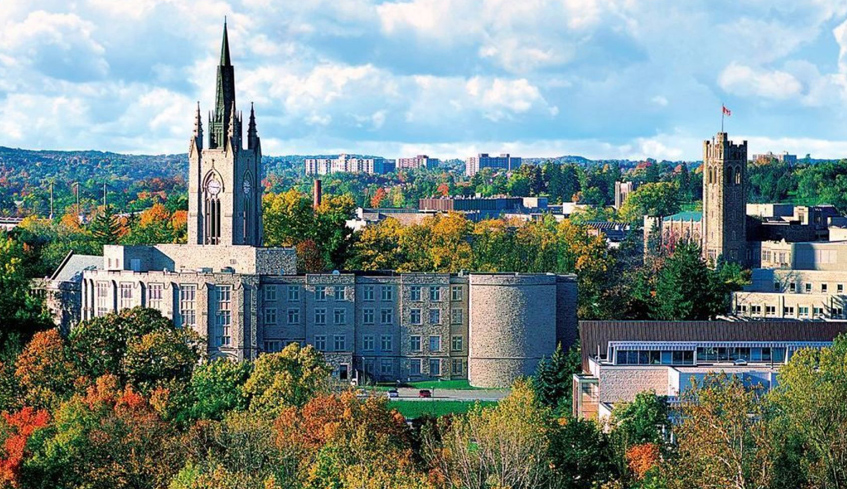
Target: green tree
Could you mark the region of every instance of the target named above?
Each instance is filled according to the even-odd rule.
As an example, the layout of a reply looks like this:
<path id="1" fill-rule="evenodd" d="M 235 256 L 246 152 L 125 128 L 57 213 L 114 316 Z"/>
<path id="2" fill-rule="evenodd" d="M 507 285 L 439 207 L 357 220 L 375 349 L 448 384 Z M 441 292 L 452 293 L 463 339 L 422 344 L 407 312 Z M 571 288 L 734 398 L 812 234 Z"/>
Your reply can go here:
<path id="1" fill-rule="evenodd" d="M 570 418 L 562 418 L 559 423 L 553 425 L 548 436 L 550 440 L 548 451 L 551 465 L 556 478 L 564 489 L 587 489 L 597 487 L 606 482 L 614 479 L 617 474 L 613 458 L 613 451 L 609 438 L 594 421 Z"/>
<path id="2" fill-rule="evenodd" d="M 217 359 L 195 367 L 190 382 L 190 386 L 194 401 L 191 411 L 191 418 L 199 419 L 221 420 L 228 412 L 246 410 L 248 406 L 248 399 L 244 392 L 244 386 L 252 371 L 253 364 L 249 362 L 236 363 L 223 359 Z"/>
<path id="3" fill-rule="evenodd" d="M 570 415 L 571 411 L 573 380 L 573 374 L 581 372 L 581 357 L 579 345 L 575 344 L 565 353 L 560 343 L 550 358 L 543 358 L 538 364 L 535 375 L 531 379 L 531 385 L 539 402 L 557 411 L 562 416 Z"/>
<path id="4" fill-rule="evenodd" d="M 262 355 L 255 362 L 253 371 L 244 386 L 244 391 L 250 398 L 250 409 L 276 416 L 286 406 L 302 406 L 317 393 L 325 389 L 331 369 L 324 360 L 322 354 L 309 345 L 303 348 L 296 343 L 292 343 L 284 348 L 282 352 Z"/>
<path id="5" fill-rule="evenodd" d="M 137 307 L 93 318 L 82 322 L 71 331 L 69 341 L 74 360 L 81 373 L 93 379 L 108 373 L 116 375 L 123 374 L 122 363 L 127 352 L 128 344 L 150 333 L 175 329 L 173 323 L 157 310 Z"/>
<path id="6" fill-rule="evenodd" d="M 780 371 L 778 388 L 772 393 L 772 399 L 777 409 L 776 425 L 789 431 L 803 446 L 800 466 L 807 469 L 810 481 L 814 487 L 847 488 L 847 410 L 843 401 L 847 396 L 847 337 L 841 335 L 834 340 L 832 347 L 820 349 L 805 349 L 797 351 Z"/>
<path id="7" fill-rule="evenodd" d="M 29 279 L 26 275 L 25 262 L 27 258 L 22 245 L 10 237 L 0 233 L 0 292 L 0 317 L 2 321 L 0 329 L 0 349 L 5 350 L 10 347 L 17 348 L 17 345 L 25 344 L 35 333 L 53 326 L 51 318 L 45 309 L 42 301 L 30 292 L 31 285 Z"/>
<path id="8" fill-rule="evenodd" d="M 645 215 L 654 216 L 668 216 L 680 211 L 680 189 L 676 183 L 666 182 L 658 183 L 646 183 L 640 186 L 628 196 L 619 211 L 620 218 L 624 221 L 634 223 L 640 223 Z"/>
<path id="9" fill-rule="evenodd" d="M 171 380 L 186 381 L 192 374 L 194 368 L 202 357 L 201 345 L 206 345 L 192 329 L 166 327 L 147 333 L 140 337 L 132 337 L 127 340 L 125 353 L 120 363 L 120 371 L 126 380 L 144 392 L 149 392 L 156 386 Z"/>
<path id="10" fill-rule="evenodd" d="M 94 219 L 89 226 L 89 231 L 94 240 L 100 245 L 113 245 L 118 243 L 121 235 L 121 225 L 118 217 L 115 213 L 111 205 L 107 205 Z"/>
<path id="11" fill-rule="evenodd" d="M 632 402 L 616 405 L 613 410 L 611 424 L 614 430 L 614 437 L 619 439 L 624 449 L 628 448 L 633 445 L 648 443 L 663 445 L 665 433 L 669 433 L 671 427 L 667 402 L 665 396 L 658 396 L 652 391 L 638 393 Z"/>
<path id="12" fill-rule="evenodd" d="M 653 319 L 666 320 L 699 320 L 712 318 L 726 312 L 726 296 L 729 292 L 725 285 L 719 282 L 715 274 L 702 258 L 699 246 L 693 243 L 681 243 L 675 249 L 672 255 L 665 259 L 656 277 L 655 290 L 655 301 L 652 313 Z"/>

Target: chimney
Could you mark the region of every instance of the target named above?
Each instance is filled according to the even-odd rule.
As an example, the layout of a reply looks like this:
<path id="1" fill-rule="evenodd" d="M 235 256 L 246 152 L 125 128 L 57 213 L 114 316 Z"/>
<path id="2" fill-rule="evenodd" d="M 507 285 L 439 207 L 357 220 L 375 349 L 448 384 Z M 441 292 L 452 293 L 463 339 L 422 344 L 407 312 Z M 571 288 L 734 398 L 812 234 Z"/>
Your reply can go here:
<path id="1" fill-rule="evenodd" d="M 322 183 L 320 179 L 315 179 L 313 185 L 313 208 L 317 209 L 320 205 L 322 201 Z"/>

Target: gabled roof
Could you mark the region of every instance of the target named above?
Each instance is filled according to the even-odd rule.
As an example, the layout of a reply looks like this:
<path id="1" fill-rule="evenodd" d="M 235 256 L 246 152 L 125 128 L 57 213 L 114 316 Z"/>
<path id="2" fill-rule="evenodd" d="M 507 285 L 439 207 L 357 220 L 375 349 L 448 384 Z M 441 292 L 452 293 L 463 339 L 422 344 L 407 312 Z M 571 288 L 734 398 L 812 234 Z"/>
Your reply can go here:
<path id="1" fill-rule="evenodd" d="M 80 255 L 76 254 L 71 250 L 57 268 L 50 278 L 51 280 L 63 282 L 71 281 L 75 276 L 85 270 L 101 269 L 103 264 L 103 257 L 94 255 Z"/>

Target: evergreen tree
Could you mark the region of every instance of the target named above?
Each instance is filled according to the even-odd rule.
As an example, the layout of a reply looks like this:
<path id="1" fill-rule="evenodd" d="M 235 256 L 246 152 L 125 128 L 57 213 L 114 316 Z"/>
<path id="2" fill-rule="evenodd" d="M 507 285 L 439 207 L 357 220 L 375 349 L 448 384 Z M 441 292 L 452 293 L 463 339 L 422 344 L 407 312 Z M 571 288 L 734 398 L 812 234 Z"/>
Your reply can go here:
<path id="1" fill-rule="evenodd" d="M 570 413 L 572 401 L 572 375 L 581 371 L 581 355 L 579 345 L 577 342 L 566 353 L 559 344 L 551 357 L 542 359 L 539 363 L 531 384 L 539 401 L 543 404 L 556 409 L 562 415 Z"/>
<path id="2" fill-rule="evenodd" d="M 117 244 L 120 236 L 120 223 L 111 206 L 107 205 L 102 213 L 97 215 L 90 225 L 89 228 L 93 238 L 101 245 Z"/>

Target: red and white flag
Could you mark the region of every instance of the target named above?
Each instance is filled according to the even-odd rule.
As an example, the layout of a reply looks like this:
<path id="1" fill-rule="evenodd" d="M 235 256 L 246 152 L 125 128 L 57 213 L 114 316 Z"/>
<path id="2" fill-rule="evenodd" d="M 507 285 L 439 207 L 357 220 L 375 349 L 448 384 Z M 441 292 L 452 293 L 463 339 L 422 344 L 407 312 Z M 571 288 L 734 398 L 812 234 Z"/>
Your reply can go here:
<path id="1" fill-rule="evenodd" d="M 730 116 L 731 116 L 731 111 L 727 108 L 724 106 L 722 106 L 723 115 Z"/>

